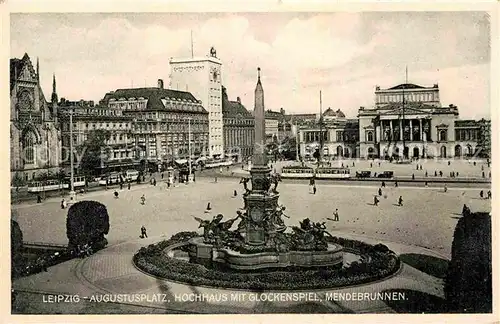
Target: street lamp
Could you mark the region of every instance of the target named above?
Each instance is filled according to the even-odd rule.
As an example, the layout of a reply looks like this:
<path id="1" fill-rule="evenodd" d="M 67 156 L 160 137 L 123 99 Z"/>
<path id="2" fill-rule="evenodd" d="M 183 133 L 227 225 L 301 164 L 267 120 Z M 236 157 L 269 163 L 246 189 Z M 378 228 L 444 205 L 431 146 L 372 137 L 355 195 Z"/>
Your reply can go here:
<path id="1" fill-rule="evenodd" d="M 70 108 L 70 124 L 69 128 L 70 132 L 70 180 L 70 194 L 69 192 L 70 198 L 70 202 L 75 202 L 76 200 L 76 194 L 74 190 L 74 178 L 73 151 L 73 108 Z"/>

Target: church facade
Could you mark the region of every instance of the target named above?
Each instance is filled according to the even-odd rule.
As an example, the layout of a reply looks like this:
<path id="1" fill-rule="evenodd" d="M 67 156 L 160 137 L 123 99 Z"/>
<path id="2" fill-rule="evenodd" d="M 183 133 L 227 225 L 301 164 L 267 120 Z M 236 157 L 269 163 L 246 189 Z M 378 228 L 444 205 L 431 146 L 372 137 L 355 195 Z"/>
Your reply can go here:
<path id="1" fill-rule="evenodd" d="M 57 117 L 57 98 L 55 76 L 53 82 L 53 91 L 51 102 L 47 102 L 40 85 L 38 59 L 35 70 L 29 56 L 25 54 L 21 59 L 16 58 L 10 59 L 10 154 L 11 158 L 10 169 L 12 182 L 28 182 L 46 176 L 55 175 L 59 170 L 59 165 L 64 158 L 61 154 L 61 140 Z"/>

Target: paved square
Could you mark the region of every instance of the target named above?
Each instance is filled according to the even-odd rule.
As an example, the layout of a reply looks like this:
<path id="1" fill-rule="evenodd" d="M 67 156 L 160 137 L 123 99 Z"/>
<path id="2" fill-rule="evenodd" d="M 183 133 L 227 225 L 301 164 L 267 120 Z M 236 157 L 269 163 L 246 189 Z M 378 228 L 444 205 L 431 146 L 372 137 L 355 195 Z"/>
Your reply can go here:
<path id="1" fill-rule="evenodd" d="M 480 189 L 468 189 L 450 188 L 446 194 L 441 188 L 395 188 L 390 185 L 385 190 L 378 207 L 372 205 L 373 196 L 377 194 L 378 186 L 351 186 L 328 184 L 319 184 L 316 195 L 310 194 L 307 184 L 288 183 L 284 182 L 277 188 L 281 195 L 280 202 L 286 206 L 286 214 L 291 218 L 284 221 L 288 225 L 298 225 L 298 221 L 308 217 L 315 221 L 326 221 L 329 229 L 333 234 L 337 231 L 368 236 L 384 240 L 427 247 L 449 257 L 454 229 L 465 202 L 474 211 L 491 211 L 490 200 L 478 198 Z M 110 217 L 110 232 L 107 237 L 110 244 L 138 239 L 142 224 L 147 228 L 149 236 L 171 235 L 179 231 L 197 230 L 198 224 L 193 217 L 209 218 L 218 213 L 223 213 L 226 219 L 236 217 L 236 210 L 243 206 L 242 194 L 243 188 L 238 183 L 240 179 L 219 179 L 218 184 L 206 178 L 189 185 L 181 185 L 167 190 L 165 185 L 133 187 L 129 190 L 122 190 L 118 199 L 113 198 L 113 190 L 89 193 L 80 199 L 88 199 L 100 201 L 107 206 Z M 61 210 L 58 199 L 48 201 L 41 205 L 21 205 L 13 207 L 17 210 L 17 218 L 22 230 L 25 241 L 45 242 L 66 244 L 66 210 Z M 340 221 L 335 222 L 328 220 L 336 207 L 339 211 Z M 399 208 L 396 201 L 401 194 L 405 205 Z M 213 210 L 209 213 L 203 213 L 209 201 Z M 146 205 L 140 205 L 140 198 L 143 193 L 146 197 Z M 235 188 L 239 195 L 235 198 L 231 197 Z"/>

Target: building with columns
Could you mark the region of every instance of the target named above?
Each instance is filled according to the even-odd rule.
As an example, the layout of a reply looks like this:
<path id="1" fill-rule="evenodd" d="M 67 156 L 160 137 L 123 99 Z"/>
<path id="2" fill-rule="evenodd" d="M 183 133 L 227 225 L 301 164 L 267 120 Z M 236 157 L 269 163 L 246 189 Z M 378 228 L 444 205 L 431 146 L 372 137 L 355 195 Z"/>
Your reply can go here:
<path id="1" fill-rule="evenodd" d="M 299 150 L 302 158 L 312 157 L 314 152 L 323 144 L 323 155 L 326 159 L 347 157 L 359 157 L 357 146 L 359 138 L 359 124 L 357 119 L 347 119 L 344 113 L 339 109 L 335 111 L 329 107 L 323 114 L 321 119 L 304 121 L 298 126 L 299 130 Z M 320 137 L 323 136 L 322 142 Z"/>
<path id="2" fill-rule="evenodd" d="M 209 126 L 208 113 L 204 108 L 200 100 L 198 100 L 189 92 L 173 90 L 164 88 L 163 80 L 159 79 L 157 87 L 120 89 L 107 93 L 101 102 L 111 110 L 116 109 L 121 110 L 121 114 L 132 120 L 132 127 L 131 131 L 134 137 L 134 146 L 137 151 L 136 159 L 147 162 L 149 168 L 154 168 L 181 158 L 205 156 L 209 149 Z M 191 134 L 191 154 L 189 154 L 189 130 Z"/>
<path id="3" fill-rule="evenodd" d="M 223 123 L 222 102 L 222 61 L 216 56 L 216 50 L 212 47 L 209 54 L 205 57 L 183 58 L 171 58 L 169 63 L 171 68 L 170 77 L 170 88 L 174 90 L 188 92 L 201 101 L 201 105 L 208 111 L 209 125 L 209 130 L 208 155 L 213 158 L 224 157 Z"/>
<path id="4" fill-rule="evenodd" d="M 242 160 L 252 156 L 254 145 L 254 133 L 255 121 L 252 115 L 244 106 L 238 96 L 236 101 L 229 101 L 225 86 L 222 87 L 223 107 L 223 122 L 225 155 Z"/>
<path id="5" fill-rule="evenodd" d="M 61 146 L 59 127 L 57 118 L 58 114 L 57 97 L 55 76 L 53 80 L 53 90 L 51 102 L 47 102 L 40 85 L 39 63 L 37 58 L 36 71 L 27 53 L 20 59 L 14 58 L 10 60 L 10 172 L 12 181 L 17 184 L 30 181 L 45 175 L 55 175 L 59 170 Z"/>
<path id="6" fill-rule="evenodd" d="M 458 108 L 451 104 L 446 107 L 442 107 L 439 98 L 439 88 L 437 84 L 432 87 L 424 87 L 413 84 L 402 84 L 388 89 L 381 89 L 377 85 L 375 93 L 375 107 L 371 109 L 361 107 L 358 112 L 359 124 L 359 144 L 360 156 L 366 158 L 399 156 L 424 158 L 429 157 L 439 157 L 446 158 L 454 156 L 454 151 L 456 144 L 455 123 L 459 117 Z"/>

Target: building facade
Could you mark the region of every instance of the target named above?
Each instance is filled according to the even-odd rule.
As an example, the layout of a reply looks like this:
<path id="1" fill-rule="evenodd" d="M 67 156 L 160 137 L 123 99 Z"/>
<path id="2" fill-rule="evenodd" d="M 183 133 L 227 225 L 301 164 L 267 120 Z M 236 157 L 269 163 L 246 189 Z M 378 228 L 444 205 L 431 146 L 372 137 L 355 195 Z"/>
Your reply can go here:
<path id="1" fill-rule="evenodd" d="M 491 146 L 490 121 L 459 120 L 458 108 L 452 104 L 444 107 L 440 104 L 438 84 L 431 87 L 424 87 L 413 84 L 402 84 L 388 89 L 381 89 L 377 86 L 375 92 L 375 104 L 373 108 L 360 107 L 358 114 L 358 119 L 346 119 L 344 114 L 340 110 L 334 111 L 329 109 L 324 112 L 322 119 L 302 121 L 299 126 L 299 142 L 301 156 L 306 157 L 310 156 L 323 143 L 323 156 L 373 158 L 443 158 L 479 156 L 490 157 Z"/>
<path id="2" fill-rule="evenodd" d="M 413 84 L 402 84 L 388 89 L 381 89 L 376 86 L 375 97 L 375 107 L 371 109 L 360 108 L 358 112 L 359 122 L 360 156 L 365 158 L 378 157 L 417 157 L 421 158 L 432 157 L 440 157 L 445 158 L 452 157 L 456 145 L 455 132 L 455 123 L 459 115 L 457 106 L 442 107 L 439 98 L 439 88 L 437 84 L 432 87 L 424 87 Z"/>
<path id="3" fill-rule="evenodd" d="M 53 82 L 53 93 L 51 102 L 47 102 L 40 85 L 39 70 L 39 63 L 37 59 L 36 71 L 27 53 L 20 59 L 14 58 L 10 60 L 10 155 L 11 163 L 10 167 L 11 179 L 15 183 L 27 182 L 42 176 L 58 173 L 61 159 L 61 142 L 57 117 L 58 113 L 55 76 Z"/>
<path id="4" fill-rule="evenodd" d="M 329 108 L 323 113 L 323 119 L 304 121 L 299 125 L 299 146 L 300 156 L 305 159 L 312 157 L 314 152 L 323 145 L 323 157 L 327 159 L 338 158 L 350 158 L 359 156 L 358 148 L 359 134 L 359 124 L 357 119 L 346 119 L 345 114 L 340 110 L 335 111 Z"/>
<path id="5" fill-rule="evenodd" d="M 223 109 L 223 119 L 224 141 L 225 155 L 230 156 L 239 160 L 247 160 L 253 153 L 255 130 L 254 132 L 255 121 L 252 115 L 244 106 L 238 96 L 236 101 L 229 101 L 225 86 L 222 87 Z"/>
<path id="6" fill-rule="evenodd" d="M 221 59 L 217 58 L 215 49 L 211 48 L 209 56 L 198 58 L 184 58 L 178 59 L 170 58 L 170 65 L 171 70 L 170 79 L 170 88 L 180 91 L 190 92 L 195 97 L 201 101 L 201 105 L 209 112 L 209 141 L 208 145 L 209 149 L 208 153 L 210 157 L 216 158 L 223 157 L 224 153 L 223 128 L 222 99 L 222 64 Z"/>
<path id="7" fill-rule="evenodd" d="M 177 159 L 204 156 L 209 152 L 209 114 L 204 108 L 200 100 L 198 100 L 189 92 L 165 89 L 161 78 L 158 82 L 158 87 L 144 88 L 119 89 L 106 94 L 102 101 L 108 108 L 121 110 L 122 114 L 132 120 L 132 131 L 137 152 L 137 159 L 146 162 L 151 167 L 160 167 Z M 191 155 L 188 147 L 191 140 Z"/>
<path id="8" fill-rule="evenodd" d="M 73 127 L 72 131 L 74 152 L 76 152 L 76 163 L 73 164 L 77 175 L 80 171 L 80 162 L 87 140 L 91 137 L 93 132 L 100 130 L 109 131 L 110 138 L 105 143 L 107 150 L 103 147 L 103 159 L 99 170 L 93 170 L 97 174 L 124 169 L 134 169 L 140 164 L 136 156 L 135 143 L 134 136 L 132 132 L 133 122 L 132 118 L 123 114 L 122 110 L 117 107 L 109 107 L 102 105 L 95 105 L 93 101 L 69 101 L 62 98 L 59 104 L 59 117 L 62 142 L 62 146 L 64 150 L 69 150 L 70 146 L 70 114 L 73 113 Z M 62 166 L 66 170 L 66 174 L 70 172 L 70 162 L 69 159 L 62 162 Z"/>

